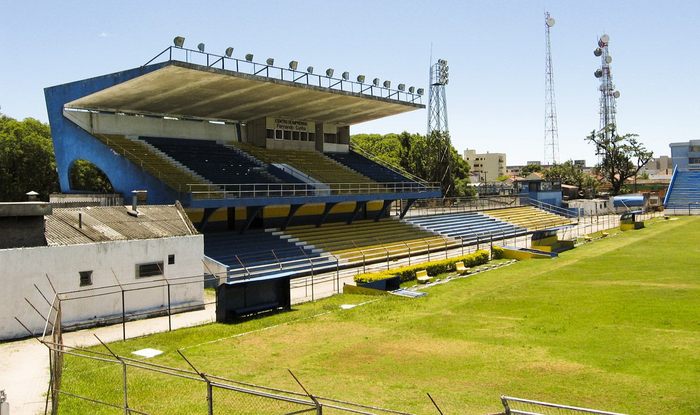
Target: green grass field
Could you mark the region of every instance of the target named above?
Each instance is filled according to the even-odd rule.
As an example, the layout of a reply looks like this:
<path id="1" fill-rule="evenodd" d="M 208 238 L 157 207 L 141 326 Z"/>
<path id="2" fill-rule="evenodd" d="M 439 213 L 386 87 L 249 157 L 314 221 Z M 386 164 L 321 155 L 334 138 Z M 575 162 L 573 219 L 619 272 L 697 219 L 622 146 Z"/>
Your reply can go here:
<path id="1" fill-rule="evenodd" d="M 669 221 L 656 220 L 642 230 L 616 234 L 560 255 L 559 259 L 527 261 L 427 289 L 429 296 L 419 299 L 343 295 L 294 307 L 293 311 L 230 325 L 215 324 L 111 344 L 114 350 L 124 355 L 147 346 L 166 351 L 151 362 L 188 368 L 174 350 L 180 348 L 201 371 L 268 386 L 299 391 L 286 369 L 292 369 L 312 393 L 421 414 L 436 414 L 425 394 L 430 392 L 446 414 L 484 414 L 502 411 L 498 397 L 502 394 L 634 414 L 700 414 L 700 218 L 681 218 Z M 200 384 L 132 371 L 129 376 L 131 406 L 149 413 L 206 413 L 204 387 Z M 119 368 L 67 355 L 62 384 L 65 390 L 105 399 L 118 404 L 122 400 Z M 97 406 L 65 398 L 60 413 L 99 413 Z M 205 342 L 270 326 L 276 327 L 211 343 Z M 340 310 L 340 304 L 358 304 L 370 300 L 377 300 L 349 310 Z"/>

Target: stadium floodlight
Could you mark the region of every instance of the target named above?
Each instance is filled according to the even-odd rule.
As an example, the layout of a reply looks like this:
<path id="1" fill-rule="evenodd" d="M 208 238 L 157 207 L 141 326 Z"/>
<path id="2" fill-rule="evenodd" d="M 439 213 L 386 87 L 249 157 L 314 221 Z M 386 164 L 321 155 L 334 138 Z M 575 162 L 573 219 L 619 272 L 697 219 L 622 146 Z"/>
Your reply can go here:
<path id="1" fill-rule="evenodd" d="M 364 83 L 365 79 L 365 75 L 358 75 L 357 78 L 357 82 L 362 83 L 360 84 Z"/>
<path id="2" fill-rule="evenodd" d="M 266 60 L 266 64 L 269 66 L 273 66 L 274 64 L 274 58 L 267 58 Z"/>
<path id="3" fill-rule="evenodd" d="M 199 43 L 197 47 L 199 51 L 203 53 L 205 50 L 205 44 L 203 43 Z"/>
<path id="4" fill-rule="evenodd" d="M 230 58 L 232 56 L 234 49 L 233 47 L 228 47 L 225 51 L 225 56 Z"/>
<path id="5" fill-rule="evenodd" d="M 307 73 L 309 74 L 313 74 L 314 70 L 314 67 L 312 66 L 308 66 L 307 69 Z"/>
<path id="6" fill-rule="evenodd" d="M 332 77 L 334 73 L 334 69 L 332 68 L 328 68 L 325 73 L 326 73 L 326 76 L 330 78 L 331 77 Z"/>
<path id="7" fill-rule="evenodd" d="M 386 79 L 383 83 L 383 86 L 388 89 L 389 88 L 391 87 L 391 81 L 387 80 Z"/>
<path id="8" fill-rule="evenodd" d="M 378 87 L 380 83 L 380 79 L 378 78 L 374 78 L 373 81 L 373 85 Z"/>
<path id="9" fill-rule="evenodd" d="M 296 71 L 298 66 L 298 61 L 293 60 L 289 62 L 289 68 L 294 71 Z"/>
<path id="10" fill-rule="evenodd" d="M 414 86 L 410 86 L 408 90 L 411 94 L 415 93 L 415 88 Z"/>
<path id="11" fill-rule="evenodd" d="M 184 44 L 185 40 L 185 38 L 181 36 L 176 36 L 173 41 L 174 45 L 179 48 L 182 48 Z"/>
<path id="12" fill-rule="evenodd" d="M 249 53 L 245 55 L 245 57 L 246 61 L 251 62 L 253 61 L 254 55 L 251 53 Z"/>
<path id="13" fill-rule="evenodd" d="M 418 88 L 417 90 L 417 94 L 419 95 L 423 95 L 424 93 L 424 89 L 422 88 Z"/>
<path id="14" fill-rule="evenodd" d="M 398 90 L 400 91 L 404 91 L 405 89 L 405 84 L 402 83 L 398 85 Z"/>
<path id="15" fill-rule="evenodd" d="M 342 73 L 342 79 L 347 81 L 348 79 L 349 81 L 349 76 L 350 76 L 349 72 L 346 71 Z"/>

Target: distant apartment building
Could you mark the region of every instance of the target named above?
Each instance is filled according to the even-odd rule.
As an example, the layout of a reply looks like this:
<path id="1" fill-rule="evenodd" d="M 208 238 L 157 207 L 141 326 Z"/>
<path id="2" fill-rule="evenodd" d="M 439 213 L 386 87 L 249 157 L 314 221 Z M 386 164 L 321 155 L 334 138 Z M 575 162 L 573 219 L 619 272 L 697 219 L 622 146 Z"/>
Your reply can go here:
<path id="1" fill-rule="evenodd" d="M 670 143 L 672 161 L 673 165 L 678 167 L 678 170 L 683 171 L 693 170 L 695 171 L 700 170 L 700 140 L 691 140 L 686 142 Z"/>
<path id="2" fill-rule="evenodd" d="M 498 177 L 506 175 L 506 153 L 483 153 L 477 154 L 476 150 L 466 149 L 463 156 L 464 160 L 470 165 L 472 175 L 475 180 L 481 182 L 492 182 L 497 181 Z"/>

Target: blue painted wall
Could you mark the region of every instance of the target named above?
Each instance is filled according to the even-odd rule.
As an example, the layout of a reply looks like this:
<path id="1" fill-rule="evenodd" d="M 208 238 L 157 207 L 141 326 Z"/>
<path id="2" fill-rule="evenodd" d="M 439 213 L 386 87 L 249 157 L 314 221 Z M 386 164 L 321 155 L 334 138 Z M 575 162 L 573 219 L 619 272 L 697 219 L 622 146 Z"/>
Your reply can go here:
<path id="1" fill-rule="evenodd" d="M 69 186 L 69 169 L 76 160 L 83 159 L 90 161 L 103 171 L 109 179 L 116 192 L 121 193 L 128 199 L 132 190 L 148 189 L 148 203 L 157 204 L 169 204 L 181 198 L 179 194 L 132 162 L 115 152 L 96 138 L 63 116 L 63 108 L 66 103 L 159 69 L 168 63 L 161 63 L 147 66 L 56 86 L 44 89 L 61 191 L 65 193 L 78 193 Z"/>

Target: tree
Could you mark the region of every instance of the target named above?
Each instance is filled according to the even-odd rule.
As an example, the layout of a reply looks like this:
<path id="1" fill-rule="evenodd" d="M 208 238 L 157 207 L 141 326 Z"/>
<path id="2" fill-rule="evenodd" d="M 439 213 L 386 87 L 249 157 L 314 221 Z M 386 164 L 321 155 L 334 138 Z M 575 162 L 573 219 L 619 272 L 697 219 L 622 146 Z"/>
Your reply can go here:
<path id="1" fill-rule="evenodd" d="M 0 114 L 0 201 L 18 201 L 25 200 L 25 193 L 32 190 L 37 191 L 43 200 L 47 200 L 50 193 L 58 190 L 56 167 L 49 127 L 48 125 L 37 120 L 30 118 L 20 121 Z"/>
<path id="2" fill-rule="evenodd" d="M 371 153 L 380 159 L 394 165 L 398 166 L 409 173 L 430 182 L 439 182 L 445 196 L 466 196 L 471 195 L 475 192 L 469 184 L 469 165 L 463 160 L 452 146 L 447 145 L 449 138 L 446 133 L 435 132 L 428 136 L 403 132 L 399 134 L 388 134 L 383 136 L 374 134 L 355 135 L 351 139 L 353 145 Z"/>
<path id="3" fill-rule="evenodd" d="M 113 193 L 114 191 L 111 183 L 105 173 L 88 160 L 76 160 L 71 167 L 69 171 L 69 177 L 71 188 L 75 190 L 87 191 L 101 193 Z"/>
<path id="4" fill-rule="evenodd" d="M 599 132 L 593 131 L 586 137 L 586 141 L 593 143 L 596 147 L 597 154 L 601 155 L 602 159 L 596 168 L 599 173 L 611 186 L 611 194 L 616 195 L 620 194 L 627 179 L 635 177 L 644 165 L 652 159 L 654 153 L 646 149 L 642 143 L 637 140 L 638 135 L 632 134 L 618 135 L 613 123 Z"/>
<path id="5" fill-rule="evenodd" d="M 529 164 L 527 165 L 521 169 L 520 174 L 521 177 L 526 177 L 532 173 L 538 173 L 542 171 L 542 169 L 541 165 L 535 164 Z"/>

